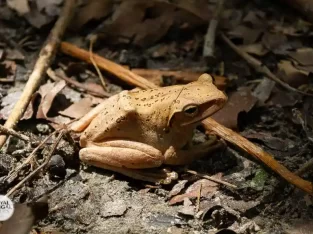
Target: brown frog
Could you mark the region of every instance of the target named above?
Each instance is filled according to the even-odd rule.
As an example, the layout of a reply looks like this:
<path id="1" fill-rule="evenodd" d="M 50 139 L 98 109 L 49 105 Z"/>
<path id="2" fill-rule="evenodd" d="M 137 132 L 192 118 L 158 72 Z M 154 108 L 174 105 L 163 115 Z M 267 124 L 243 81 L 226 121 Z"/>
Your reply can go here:
<path id="1" fill-rule="evenodd" d="M 80 144 L 82 148 L 79 153 L 80 159 L 87 164 L 117 172 L 136 179 L 154 182 L 169 182 L 174 175 L 170 173 L 153 172 L 152 168 L 156 168 L 162 165 L 184 165 L 206 154 L 210 149 L 212 142 L 207 142 L 197 145 L 192 145 L 191 142 L 194 130 L 200 121 L 208 117 L 223 107 L 227 99 L 224 93 L 216 88 L 212 81 L 212 77 L 207 74 L 203 74 L 195 81 L 185 85 L 177 85 L 152 89 L 124 91 L 107 99 L 92 110 L 88 114 L 72 125 L 71 130 L 78 132 L 84 131 L 80 137 Z"/>

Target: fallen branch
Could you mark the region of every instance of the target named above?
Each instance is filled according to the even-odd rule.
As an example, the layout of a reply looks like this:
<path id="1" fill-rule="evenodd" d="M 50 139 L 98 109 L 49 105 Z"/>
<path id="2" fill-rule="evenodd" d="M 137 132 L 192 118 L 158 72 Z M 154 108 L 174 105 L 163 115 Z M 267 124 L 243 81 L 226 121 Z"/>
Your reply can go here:
<path id="1" fill-rule="evenodd" d="M 23 92 L 17 103 L 15 105 L 10 115 L 5 123 L 4 127 L 9 128 L 14 128 L 17 123 L 23 115 L 26 109 L 30 102 L 32 95 L 36 90 L 45 74 L 47 69 L 52 61 L 60 41 L 60 39 L 63 35 L 68 24 L 74 11 L 73 7 L 74 8 L 76 4 L 76 0 L 67 0 L 64 5 L 63 10 L 53 28 L 48 38 L 47 38 L 45 46 L 41 49 L 38 60 L 37 60 L 33 70 L 23 90 Z M 0 139 L 0 147 L 1 149 L 6 140 L 6 136 L 1 134 Z"/>
<path id="2" fill-rule="evenodd" d="M 285 167 L 275 160 L 274 158 L 259 147 L 256 146 L 252 143 L 235 132 L 219 124 L 212 119 L 208 118 L 202 122 L 203 126 L 209 131 L 213 131 L 227 141 L 236 145 L 271 168 L 275 172 L 287 181 L 306 192 L 313 195 L 313 188 L 312 183 L 304 180 L 298 176 L 291 172 Z M 99 56 L 94 56 L 96 62 L 103 61 L 107 62 L 108 61 L 111 66 L 107 66 L 105 67 L 99 64 L 97 65 L 101 68 L 115 75 L 119 78 L 125 81 L 129 81 L 130 84 L 135 84 L 140 79 L 140 88 L 146 89 L 150 87 L 155 87 L 156 85 L 124 68 L 122 66 L 118 65 L 111 61 L 104 59 Z M 82 59 L 81 53 L 89 53 L 84 50 L 72 45 L 68 43 L 62 43 L 61 49 L 64 50 L 68 54 L 74 56 L 78 54 L 81 56 L 75 58 L 79 58 Z M 80 52 L 74 52 L 76 47 Z M 118 74 L 122 74 L 123 77 L 119 77 Z M 69 52 L 68 48 L 74 51 Z M 132 80 L 134 76 L 136 80 Z M 129 77 L 128 74 L 132 74 Z"/>
<path id="3" fill-rule="evenodd" d="M 263 74 L 267 77 L 274 81 L 286 89 L 290 91 L 299 93 L 300 94 L 308 96 L 313 97 L 313 94 L 306 93 L 292 87 L 280 79 L 274 74 L 270 71 L 268 67 L 267 67 L 260 61 L 255 58 L 244 51 L 242 50 L 233 43 L 222 33 L 221 32 L 221 36 L 225 43 L 227 44 L 241 57 L 252 67 L 258 72 Z"/>
<path id="4" fill-rule="evenodd" d="M 203 121 L 204 126 L 209 130 L 213 132 L 225 140 L 237 146 L 254 157 L 262 162 L 290 183 L 295 185 L 299 188 L 303 190 L 312 195 L 313 195 L 313 185 L 311 182 L 304 180 L 295 174 L 290 171 L 285 167 L 273 158 L 270 154 L 266 153 L 263 149 L 257 146 L 245 138 L 233 131 L 221 125 L 211 118 L 208 118 Z"/>

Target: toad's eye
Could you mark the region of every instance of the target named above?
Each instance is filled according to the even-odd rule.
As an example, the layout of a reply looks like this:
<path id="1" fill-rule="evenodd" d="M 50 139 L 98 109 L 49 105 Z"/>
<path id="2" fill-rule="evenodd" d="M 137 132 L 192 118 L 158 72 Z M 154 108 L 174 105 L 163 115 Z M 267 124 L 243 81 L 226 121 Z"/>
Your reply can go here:
<path id="1" fill-rule="evenodd" d="M 193 117 L 197 115 L 199 110 L 199 109 L 197 105 L 189 105 L 187 106 L 183 109 L 183 110 L 186 116 Z"/>

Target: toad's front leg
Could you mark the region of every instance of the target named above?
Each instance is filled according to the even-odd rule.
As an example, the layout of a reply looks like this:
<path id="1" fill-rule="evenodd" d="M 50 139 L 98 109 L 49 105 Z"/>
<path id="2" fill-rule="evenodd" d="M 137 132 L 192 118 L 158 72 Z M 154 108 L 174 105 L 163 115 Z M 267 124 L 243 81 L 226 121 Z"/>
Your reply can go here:
<path id="1" fill-rule="evenodd" d="M 216 137 L 210 137 L 212 138 L 208 141 L 198 145 L 187 145 L 190 146 L 185 148 L 187 149 L 177 149 L 171 146 L 165 153 L 164 156 L 165 160 L 164 164 L 171 165 L 186 165 L 191 163 L 196 160 L 205 156 L 219 148 L 223 145 L 221 142 L 217 141 Z"/>
<path id="2" fill-rule="evenodd" d="M 143 143 L 124 140 L 114 140 L 101 143 L 89 143 L 87 147 L 80 150 L 79 155 L 81 160 L 87 164 L 117 172 L 135 179 L 158 183 L 170 183 L 171 179 L 176 179 L 177 174 L 169 173 L 159 170 L 155 172 L 151 169 L 161 166 L 164 161 L 164 157 L 161 151 L 158 150 L 153 147 Z"/>

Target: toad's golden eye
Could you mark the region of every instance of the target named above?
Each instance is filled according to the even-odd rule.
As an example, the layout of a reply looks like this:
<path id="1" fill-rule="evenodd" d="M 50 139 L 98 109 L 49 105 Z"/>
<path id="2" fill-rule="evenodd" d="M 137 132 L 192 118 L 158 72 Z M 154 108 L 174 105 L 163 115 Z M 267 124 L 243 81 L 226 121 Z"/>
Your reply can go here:
<path id="1" fill-rule="evenodd" d="M 199 110 L 198 106 L 193 104 L 191 105 L 187 105 L 186 108 L 185 106 L 183 110 L 185 114 L 186 115 L 190 117 L 193 117 L 197 115 Z"/>

